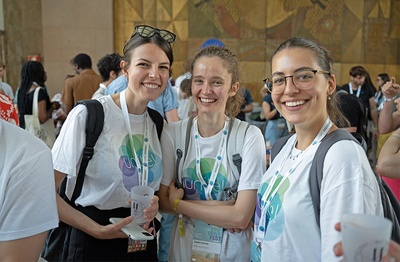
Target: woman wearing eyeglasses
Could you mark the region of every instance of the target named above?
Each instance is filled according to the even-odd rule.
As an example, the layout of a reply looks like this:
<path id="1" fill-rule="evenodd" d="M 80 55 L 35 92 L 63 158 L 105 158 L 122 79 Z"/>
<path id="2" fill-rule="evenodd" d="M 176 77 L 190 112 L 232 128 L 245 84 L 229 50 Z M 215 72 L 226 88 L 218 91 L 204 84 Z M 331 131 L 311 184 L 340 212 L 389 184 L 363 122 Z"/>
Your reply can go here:
<path id="1" fill-rule="evenodd" d="M 58 196 L 57 199 L 60 220 L 72 226 L 68 251 L 68 257 L 62 260 L 75 261 L 157 261 L 157 240 L 140 243 L 130 241 L 120 229 L 132 221 L 130 214 L 130 191 L 133 186 L 146 185 L 158 190 L 162 176 L 161 161 L 161 147 L 156 129 L 156 125 L 149 112 L 148 103 L 157 99 L 166 87 L 170 75 L 173 56 L 171 44 L 176 37 L 172 32 L 147 26 L 137 26 L 130 39 L 125 43 L 121 65 L 123 73 L 128 80 L 128 88 L 120 93 L 99 98 L 104 110 L 104 126 L 94 148 L 94 154 L 87 167 L 81 194 L 71 206 Z M 53 158 L 56 184 L 58 188 L 64 178 L 68 177 L 66 195 L 70 200 L 73 191 L 85 144 L 85 129 L 87 113 L 85 106 L 78 105 L 70 113 L 53 148 Z M 146 228 L 158 212 L 158 198 L 156 195 L 151 201 L 151 206 L 144 210 L 144 216 L 147 220 Z M 124 217 L 120 223 L 110 224 L 109 217 Z"/>
<path id="2" fill-rule="evenodd" d="M 191 72 L 191 91 L 199 113 L 190 125 L 188 120 L 181 122 L 168 124 L 163 130 L 162 139 L 163 161 L 163 178 L 159 193 L 161 211 L 176 215 L 172 228 L 169 255 L 169 261 L 250 261 L 250 244 L 252 237 L 252 231 L 249 225 L 256 203 L 256 192 L 262 175 L 266 168 L 264 139 L 259 129 L 235 118 L 241 106 L 243 99 L 239 85 L 239 70 L 237 58 L 228 48 L 211 46 L 201 50 L 189 64 L 187 72 Z M 237 167 L 233 162 L 233 154 L 241 154 L 241 172 L 237 172 Z M 241 144 L 237 150 L 231 149 L 237 144 Z M 179 152 L 183 155 L 180 159 Z"/>
<path id="3" fill-rule="evenodd" d="M 272 76 L 265 80 L 271 89 L 273 103 L 284 118 L 295 126 L 296 132 L 286 143 L 277 155 L 264 175 L 257 193 L 257 203 L 255 216 L 254 237 L 252 244 L 252 261 L 263 261 L 337 261 L 332 246 L 340 240 L 340 234 L 334 230 L 334 226 L 344 213 L 365 213 L 383 215 L 377 184 L 365 153 L 360 145 L 350 140 L 343 140 L 336 143 L 331 147 L 326 155 L 323 168 L 324 172 L 320 190 L 320 227 L 317 223 L 310 193 L 309 178 L 311 164 L 321 140 L 328 134 L 338 129 L 337 124 L 344 119 L 337 108 L 335 95 L 336 81 L 335 76 L 332 72 L 332 61 L 327 51 L 310 40 L 295 37 L 287 40 L 278 47 L 272 58 Z"/>

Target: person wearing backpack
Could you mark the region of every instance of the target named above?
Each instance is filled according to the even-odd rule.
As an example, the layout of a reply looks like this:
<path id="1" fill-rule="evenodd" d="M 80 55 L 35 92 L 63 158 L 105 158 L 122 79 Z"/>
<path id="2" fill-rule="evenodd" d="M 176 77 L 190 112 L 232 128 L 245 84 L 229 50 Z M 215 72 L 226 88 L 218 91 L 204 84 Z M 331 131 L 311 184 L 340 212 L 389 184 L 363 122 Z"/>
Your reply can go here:
<path id="1" fill-rule="evenodd" d="M 236 56 L 228 48 L 217 46 L 210 46 L 201 50 L 188 65 L 191 76 L 191 87 L 193 98 L 198 109 L 198 116 L 175 123 L 170 123 L 164 128 L 162 136 L 163 164 L 163 177 L 159 192 L 161 211 L 172 214 L 176 216 L 171 232 L 171 238 L 168 261 L 189 261 L 206 258 L 213 261 L 250 261 L 250 244 L 252 237 L 252 230 L 249 225 L 255 208 L 256 192 L 262 175 L 266 168 L 264 138 L 259 128 L 235 118 L 243 101 L 239 83 L 239 68 Z"/>
<path id="2" fill-rule="evenodd" d="M 72 226 L 68 248 L 68 256 L 65 261 L 157 261 L 157 239 L 147 242 L 145 251 L 135 249 L 135 241 L 130 241 L 120 229 L 135 219 L 130 216 L 130 191 L 133 186 L 146 185 L 157 191 L 161 182 L 162 172 L 160 134 L 164 121 L 160 114 L 147 107 L 148 103 L 157 99 L 166 87 L 171 71 L 173 56 L 171 44 L 175 41 L 175 35 L 169 31 L 144 25 L 136 26 L 131 38 L 125 43 L 121 67 L 125 76 L 129 81 L 127 89 L 119 93 L 98 98 L 104 109 L 104 126 L 94 148 L 85 148 L 85 128 L 88 113 L 85 106 L 78 105 L 70 112 L 52 151 L 57 189 L 67 176 L 66 195 L 70 200 L 76 182 L 77 172 L 85 150 L 94 150 L 93 157 L 88 164 L 81 193 L 74 203 L 69 204 L 58 196 L 57 201 L 60 220 Z M 158 197 L 154 196 L 149 207 L 144 210 L 144 215 L 147 221 L 146 227 L 158 213 Z M 109 217 L 124 217 L 120 223 L 110 224 Z M 128 253 L 128 248 L 134 251 Z"/>
<path id="3" fill-rule="evenodd" d="M 323 177 L 320 188 L 320 210 L 318 222 L 314 209 L 309 181 L 312 162 L 317 157 L 316 151 L 324 138 L 338 131 L 348 133 L 338 128 L 345 119 L 337 107 L 337 98 L 334 94 L 336 87 L 336 79 L 332 67 L 332 60 L 327 50 L 309 39 L 298 37 L 294 37 L 283 42 L 273 54 L 271 64 L 272 76 L 266 79 L 267 86 L 271 87 L 272 99 L 277 109 L 285 119 L 295 126 L 296 133 L 290 137 L 274 159 L 264 175 L 258 190 L 254 229 L 254 237 L 251 250 L 252 261 L 337 261 L 332 247 L 340 240 L 340 234 L 334 230 L 334 225 L 345 213 L 364 213 L 383 216 L 383 210 L 380 198 L 379 187 L 364 150 L 356 140 L 340 140 L 330 147 L 323 162 Z M 279 139 L 272 149 L 278 145 Z"/>

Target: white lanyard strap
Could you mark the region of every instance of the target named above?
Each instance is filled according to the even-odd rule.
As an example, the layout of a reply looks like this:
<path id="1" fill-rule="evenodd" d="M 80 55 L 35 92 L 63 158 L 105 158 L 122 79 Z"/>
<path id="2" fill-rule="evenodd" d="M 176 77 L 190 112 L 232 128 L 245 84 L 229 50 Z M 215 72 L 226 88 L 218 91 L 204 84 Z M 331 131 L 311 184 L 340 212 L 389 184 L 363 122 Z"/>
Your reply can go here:
<path id="1" fill-rule="evenodd" d="M 196 155 L 196 173 L 198 178 L 202 184 L 203 187 L 206 187 L 205 193 L 207 200 L 212 200 L 212 195 L 211 195 L 214 184 L 217 177 L 222 160 L 224 155 L 228 132 L 227 129 L 228 123 L 228 119 L 225 120 L 225 124 L 223 130 L 223 136 L 220 142 L 218 153 L 215 159 L 215 161 L 208 185 L 205 181 L 202 175 L 200 166 L 201 152 L 199 141 L 200 136 L 198 132 L 197 119 L 194 123 L 194 136 Z"/>
<path id="2" fill-rule="evenodd" d="M 147 186 L 148 180 L 148 161 L 149 141 L 148 136 L 147 115 L 148 117 L 147 111 L 145 112 L 144 127 L 143 147 L 142 154 L 142 164 L 141 164 L 133 143 L 132 133 L 127 106 L 126 102 L 125 91 L 127 90 L 123 90 L 120 94 L 120 99 L 121 107 L 125 124 L 127 129 L 129 133 L 129 142 L 135 158 L 136 167 L 138 168 L 138 174 L 139 184 L 142 185 Z"/>
<path id="3" fill-rule="evenodd" d="M 284 165 L 289 157 L 289 153 L 288 155 L 275 172 L 262 198 L 261 205 L 262 214 L 260 220 L 260 227 L 259 229 L 265 233 L 264 228 L 266 216 L 267 211 L 279 189 L 288 177 L 295 171 L 298 166 L 302 161 L 309 150 L 311 148 L 316 145 L 325 137 L 329 130 L 333 125 L 329 117 L 328 117 L 325 123 L 317 135 L 314 139 L 310 146 L 308 146 L 303 154 L 297 160 L 293 165 L 285 174 L 281 180 L 272 193 L 271 192 L 273 188 Z M 292 147 L 292 150 L 298 140 L 296 138 L 293 144 Z"/>
<path id="4" fill-rule="evenodd" d="M 349 90 L 350 94 L 354 94 L 353 93 L 352 83 L 349 83 Z M 357 92 L 356 96 L 359 97 L 360 96 L 361 88 L 363 87 L 359 86 L 357 90 Z"/>

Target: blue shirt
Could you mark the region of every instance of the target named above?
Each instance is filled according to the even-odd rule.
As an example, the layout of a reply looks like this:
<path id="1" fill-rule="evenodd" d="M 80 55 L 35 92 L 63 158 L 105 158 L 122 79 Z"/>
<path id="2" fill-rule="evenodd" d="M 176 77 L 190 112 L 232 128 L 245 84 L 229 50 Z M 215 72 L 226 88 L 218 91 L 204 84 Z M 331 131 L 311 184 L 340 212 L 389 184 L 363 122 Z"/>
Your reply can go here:
<path id="1" fill-rule="evenodd" d="M 161 114 L 164 119 L 165 117 L 165 112 L 178 108 L 178 104 L 176 95 L 173 90 L 169 80 L 167 86 L 165 89 L 157 99 L 148 103 L 148 107 L 149 107 L 157 111 Z M 118 93 L 126 89 L 128 84 L 127 78 L 123 74 L 116 79 L 111 82 L 105 91 L 105 95 L 108 95 Z"/>

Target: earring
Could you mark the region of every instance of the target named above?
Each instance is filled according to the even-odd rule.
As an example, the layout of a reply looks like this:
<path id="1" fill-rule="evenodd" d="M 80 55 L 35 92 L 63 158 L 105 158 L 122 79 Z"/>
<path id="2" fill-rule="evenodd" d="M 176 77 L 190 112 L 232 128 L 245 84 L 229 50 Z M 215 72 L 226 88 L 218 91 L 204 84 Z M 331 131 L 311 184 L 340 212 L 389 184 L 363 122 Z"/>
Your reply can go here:
<path id="1" fill-rule="evenodd" d="M 328 96 L 328 100 L 331 100 L 331 96 Z"/>

